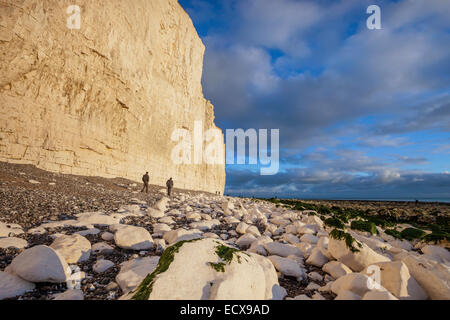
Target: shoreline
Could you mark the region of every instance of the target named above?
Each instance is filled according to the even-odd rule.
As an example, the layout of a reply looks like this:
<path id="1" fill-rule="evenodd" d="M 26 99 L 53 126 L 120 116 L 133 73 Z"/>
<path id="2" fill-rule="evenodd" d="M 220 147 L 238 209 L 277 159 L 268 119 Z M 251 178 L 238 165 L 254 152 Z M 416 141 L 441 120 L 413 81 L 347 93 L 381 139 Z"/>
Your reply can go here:
<path id="1" fill-rule="evenodd" d="M 410 203 L 415 204 L 416 199 L 412 200 L 413 199 L 403 199 L 399 198 L 389 199 L 384 198 L 364 199 L 359 199 L 347 198 L 349 199 L 341 198 L 306 198 L 284 197 L 256 197 L 228 194 L 225 191 L 225 195 L 232 197 L 241 198 L 252 198 L 265 200 L 276 199 L 282 200 L 305 201 L 329 201 L 342 202 L 346 201 L 359 202 L 371 202 L 394 203 Z M 437 204 L 450 205 L 450 199 L 422 199 L 418 198 L 418 203 L 424 203 L 431 204 L 429 203 Z"/>
<path id="2" fill-rule="evenodd" d="M 415 200 L 397 199 L 335 199 L 329 198 L 331 199 L 309 198 L 303 198 L 299 199 L 295 199 L 295 200 L 304 201 L 343 201 L 364 202 L 380 202 L 387 203 L 391 202 L 398 203 L 409 203 L 416 204 Z M 420 203 L 430 203 L 437 204 L 450 205 L 450 199 L 448 200 L 436 200 L 426 199 L 420 200 L 422 199 L 417 199 L 419 204 Z M 291 198 L 281 198 L 280 199 L 288 200 Z"/>

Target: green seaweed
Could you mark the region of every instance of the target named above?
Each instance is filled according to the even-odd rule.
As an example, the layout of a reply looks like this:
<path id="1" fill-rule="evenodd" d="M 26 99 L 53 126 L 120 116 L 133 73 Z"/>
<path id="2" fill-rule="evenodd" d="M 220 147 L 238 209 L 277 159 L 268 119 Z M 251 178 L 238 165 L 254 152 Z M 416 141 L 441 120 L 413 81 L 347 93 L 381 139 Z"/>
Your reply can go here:
<path id="1" fill-rule="evenodd" d="M 292 201 L 295 202 L 290 204 L 294 206 L 293 209 L 298 211 L 309 210 L 317 211 L 318 207 L 312 204 L 304 203 L 306 202 L 296 201 Z"/>
<path id="2" fill-rule="evenodd" d="M 378 216 L 367 216 L 366 219 L 371 222 L 375 223 L 376 225 L 384 228 L 388 227 L 392 227 L 391 228 L 395 226 L 395 222 L 389 221 Z"/>
<path id="3" fill-rule="evenodd" d="M 350 221 L 348 220 L 357 216 L 353 210 L 349 209 L 342 210 L 340 207 L 333 207 L 334 209 L 333 211 L 334 217 L 340 219 L 342 222 L 347 223 Z M 336 209 L 337 208 L 339 209 Z"/>
<path id="4" fill-rule="evenodd" d="M 422 219 L 423 213 L 418 209 L 414 210 L 414 216 L 409 215 L 405 216 L 402 210 L 398 211 L 385 208 L 379 210 L 371 209 L 350 208 L 345 206 L 314 204 L 307 203 L 300 200 L 271 198 L 273 199 L 260 199 L 265 201 L 269 201 L 276 204 L 281 204 L 286 207 L 295 210 L 312 210 L 318 212 L 322 221 L 325 221 L 330 218 L 334 218 L 339 220 L 346 224 L 352 219 L 359 218 L 367 221 L 363 231 L 368 231 L 372 233 L 378 233 L 370 223 L 372 223 L 385 229 L 386 233 L 400 239 L 419 239 L 427 241 L 435 241 L 448 240 L 450 236 L 450 216 L 440 210 L 436 209 L 431 212 L 429 221 Z M 396 231 L 395 226 L 399 223 L 410 223 L 417 231 L 405 231 L 402 236 L 401 232 Z M 341 225 L 336 220 L 329 220 L 330 226 L 339 229 Z M 422 234 L 423 230 L 431 230 L 432 234 Z M 361 226 L 361 222 L 358 222 L 352 226 L 358 226 L 357 228 Z M 309 213 L 311 216 L 315 213 Z"/>
<path id="5" fill-rule="evenodd" d="M 367 221 L 361 220 L 354 220 L 353 222 L 352 220 L 350 227 L 355 230 L 357 230 L 369 232 L 372 234 L 377 234 L 377 231 L 375 223 Z"/>
<path id="6" fill-rule="evenodd" d="M 208 264 L 215 270 L 218 272 L 225 272 L 225 263 L 219 262 L 220 263 L 215 263 L 209 262 Z"/>
<path id="7" fill-rule="evenodd" d="M 210 262 L 208 263 L 212 268 L 218 272 L 225 272 L 225 265 L 231 263 L 235 255 L 238 262 L 239 263 L 241 263 L 241 258 L 240 253 L 244 254 L 248 256 L 249 256 L 249 254 L 240 250 L 230 247 L 226 246 L 221 243 L 216 241 L 218 245 L 216 248 L 216 253 L 218 256 L 223 262 L 216 263 Z"/>
<path id="8" fill-rule="evenodd" d="M 339 214 L 343 212 L 342 208 L 337 206 L 332 206 L 331 209 L 332 212 Z"/>
<path id="9" fill-rule="evenodd" d="M 427 242 L 432 242 L 436 244 L 437 242 L 445 240 L 450 241 L 450 234 L 445 232 L 435 231 L 434 231 L 430 234 L 428 234 L 423 237 L 423 240 Z"/>
<path id="10" fill-rule="evenodd" d="M 330 214 L 331 212 L 331 210 L 327 207 L 323 205 L 321 205 L 318 209 L 317 211 L 321 214 Z"/>
<path id="11" fill-rule="evenodd" d="M 446 216 L 439 216 L 437 217 L 436 218 L 436 225 L 439 232 L 450 233 L 450 217 Z"/>
<path id="12" fill-rule="evenodd" d="M 344 229 L 345 227 L 344 223 L 339 219 L 337 218 L 329 218 L 325 220 L 324 219 L 324 224 L 330 227 L 334 227 L 338 229 Z"/>
<path id="13" fill-rule="evenodd" d="M 191 240 L 187 240 L 181 241 L 165 249 L 159 260 L 158 264 L 156 268 L 152 273 L 147 275 L 145 278 L 133 293 L 132 300 L 148 300 L 149 297 L 152 291 L 153 284 L 156 276 L 168 270 L 169 266 L 173 262 L 175 253 L 177 253 L 182 246 L 186 243 L 193 242 L 201 239 L 193 239 Z"/>
<path id="14" fill-rule="evenodd" d="M 420 239 L 422 238 L 427 234 L 422 230 L 414 228 L 407 228 L 400 232 L 403 239 L 409 240 Z"/>
<path id="15" fill-rule="evenodd" d="M 350 216 L 345 214 L 339 214 L 341 215 L 335 214 L 334 217 L 340 220 L 344 223 L 348 223 L 349 221 Z"/>
<path id="16" fill-rule="evenodd" d="M 394 229 L 387 229 L 386 228 L 385 233 L 398 239 L 402 239 L 402 237 L 401 232 L 398 231 Z"/>
<path id="17" fill-rule="evenodd" d="M 232 262 L 234 255 L 236 255 L 238 263 L 241 263 L 241 258 L 239 254 L 237 254 L 242 252 L 243 251 L 230 247 L 226 246 L 218 242 L 219 244 L 216 248 L 216 253 L 222 261 L 227 262 L 225 263 L 230 264 Z"/>
<path id="18" fill-rule="evenodd" d="M 297 200 L 281 199 L 276 198 L 272 198 L 266 199 L 268 198 L 264 199 L 260 199 L 263 200 L 268 201 L 275 204 L 283 204 L 291 207 L 291 209 L 300 211 L 307 210 L 319 211 L 321 207 L 324 212 L 322 213 L 327 213 L 328 208 L 324 206 L 319 206 L 301 201 Z M 314 213 L 309 213 L 310 215 L 314 215 Z"/>
<path id="19" fill-rule="evenodd" d="M 271 198 L 266 200 L 268 200 L 268 201 L 273 203 L 276 204 L 280 204 L 280 200 L 276 198 Z"/>
<path id="20" fill-rule="evenodd" d="M 437 232 L 450 233 L 450 227 L 449 225 L 441 224 L 431 224 L 428 226 L 431 231 Z"/>
<path id="21" fill-rule="evenodd" d="M 331 237 L 337 240 L 344 240 L 346 244 L 350 251 L 355 252 L 359 252 L 360 250 L 353 246 L 353 243 L 356 243 L 357 246 L 361 248 L 362 244 L 355 240 L 350 234 L 338 229 L 333 229 L 330 234 L 330 238 Z"/>

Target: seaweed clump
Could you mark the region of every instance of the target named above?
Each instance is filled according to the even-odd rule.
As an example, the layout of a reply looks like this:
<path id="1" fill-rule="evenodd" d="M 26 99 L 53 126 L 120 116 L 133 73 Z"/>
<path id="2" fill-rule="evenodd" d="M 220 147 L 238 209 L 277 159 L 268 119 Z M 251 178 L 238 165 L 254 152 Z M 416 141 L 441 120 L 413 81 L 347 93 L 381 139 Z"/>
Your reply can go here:
<path id="1" fill-rule="evenodd" d="M 350 234 L 338 229 L 333 229 L 330 234 L 330 238 L 331 237 L 337 240 L 344 240 L 346 244 L 350 251 L 355 253 L 360 251 L 359 249 L 353 246 L 353 243 L 356 243 L 357 246 L 361 248 L 362 244 L 355 240 Z"/>
<path id="2" fill-rule="evenodd" d="M 194 239 L 188 240 L 181 241 L 165 249 L 159 260 L 158 264 L 156 268 L 152 273 L 147 275 L 146 277 L 134 292 L 135 292 L 131 299 L 134 300 L 148 300 L 149 297 L 152 291 L 153 284 L 155 280 L 156 276 L 168 270 L 169 266 L 174 261 L 174 256 L 185 243 L 192 242 L 196 241 L 201 239 Z"/>
<path id="3" fill-rule="evenodd" d="M 344 223 L 339 219 L 337 218 L 327 218 L 324 222 L 324 224 L 330 227 L 334 227 L 338 229 L 344 229 L 345 227 Z"/>
<path id="4" fill-rule="evenodd" d="M 430 234 L 428 234 L 423 237 L 423 241 L 424 240 L 427 242 L 432 242 L 436 244 L 437 242 L 445 240 L 450 241 L 450 234 L 445 232 L 434 231 Z"/>
<path id="5" fill-rule="evenodd" d="M 394 237 L 394 238 L 401 239 L 402 239 L 402 237 L 401 232 L 398 231 L 394 229 L 386 229 L 385 232 L 387 234 Z"/>
<path id="6" fill-rule="evenodd" d="M 422 230 L 414 228 L 407 228 L 400 232 L 403 239 L 409 240 L 420 239 L 427 235 L 426 234 L 423 230 Z"/>
<path id="7" fill-rule="evenodd" d="M 351 222 L 351 228 L 357 230 L 369 232 L 372 234 L 377 234 L 377 231 L 375 223 L 367 221 L 359 220 L 355 220 Z"/>
<path id="8" fill-rule="evenodd" d="M 330 208 L 327 207 L 323 205 L 322 205 L 318 208 L 318 212 L 321 214 L 331 214 L 331 212 Z"/>
<path id="9" fill-rule="evenodd" d="M 225 263 L 220 262 L 218 263 L 209 262 L 208 264 L 215 270 L 218 272 L 225 272 Z"/>
<path id="10" fill-rule="evenodd" d="M 385 228 L 388 227 L 395 227 L 395 222 L 389 221 L 380 217 L 381 216 L 368 216 L 366 217 L 368 221 L 372 222 L 378 226 Z"/>
<path id="11" fill-rule="evenodd" d="M 240 250 L 230 247 L 224 245 L 218 242 L 216 243 L 220 244 L 216 247 L 216 253 L 219 257 L 220 258 L 228 264 L 232 262 L 234 256 L 236 256 L 239 264 L 240 262 L 241 264 L 241 258 L 239 254 L 237 253 L 243 253 L 247 255 L 249 255 L 247 253 L 243 252 Z"/>
<path id="12" fill-rule="evenodd" d="M 216 263 L 210 262 L 208 263 L 212 268 L 218 272 L 225 272 L 225 266 L 226 264 L 230 264 L 235 256 L 239 264 L 240 262 L 241 264 L 241 256 L 238 254 L 241 253 L 247 254 L 246 253 L 234 248 L 226 246 L 218 242 L 217 241 L 218 245 L 215 251 L 217 255 L 223 262 Z"/>

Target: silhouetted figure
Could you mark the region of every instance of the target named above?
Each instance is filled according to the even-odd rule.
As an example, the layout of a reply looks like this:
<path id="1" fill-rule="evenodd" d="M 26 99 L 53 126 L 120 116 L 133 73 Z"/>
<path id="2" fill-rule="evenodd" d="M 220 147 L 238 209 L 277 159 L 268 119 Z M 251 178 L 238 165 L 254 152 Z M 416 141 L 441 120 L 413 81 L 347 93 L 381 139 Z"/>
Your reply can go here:
<path id="1" fill-rule="evenodd" d="M 419 200 L 415 200 L 415 201 L 416 206 L 419 202 Z"/>
<path id="2" fill-rule="evenodd" d="M 149 177 L 149 175 L 147 171 L 143 177 L 142 176 L 142 180 L 144 184 L 144 185 L 141 191 L 142 192 L 146 191 L 146 193 L 148 193 Z"/>
<path id="3" fill-rule="evenodd" d="M 173 188 L 174 183 L 172 179 L 172 176 L 166 183 L 168 195 L 169 197 L 171 196 L 171 192 Z"/>

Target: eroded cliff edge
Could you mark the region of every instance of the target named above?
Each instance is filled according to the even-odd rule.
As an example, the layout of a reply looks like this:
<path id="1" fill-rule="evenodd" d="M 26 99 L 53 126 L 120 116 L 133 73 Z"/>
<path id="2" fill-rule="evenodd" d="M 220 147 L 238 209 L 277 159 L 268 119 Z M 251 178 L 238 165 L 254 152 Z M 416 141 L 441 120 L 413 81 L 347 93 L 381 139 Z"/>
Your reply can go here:
<path id="1" fill-rule="evenodd" d="M 201 82 L 204 47 L 189 17 L 176 0 L 115 0 L 103 1 L 81 0 L 74 1 L 56 0 L 7 0 L 0 3 L 0 161 L 31 163 L 42 169 L 64 173 L 110 177 L 123 177 L 138 181 L 145 170 L 151 172 L 151 183 L 163 185 L 171 175 L 179 188 L 212 192 L 225 190 L 225 165 L 175 165 L 171 159 L 171 151 L 178 142 L 170 141 L 173 130 L 179 128 L 193 130 L 194 121 L 202 121 L 204 131 L 215 127 L 213 105 L 203 97 Z M 77 4 L 81 10 L 81 30 L 67 29 L 67 6 Z"/>

